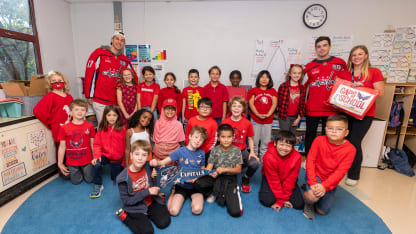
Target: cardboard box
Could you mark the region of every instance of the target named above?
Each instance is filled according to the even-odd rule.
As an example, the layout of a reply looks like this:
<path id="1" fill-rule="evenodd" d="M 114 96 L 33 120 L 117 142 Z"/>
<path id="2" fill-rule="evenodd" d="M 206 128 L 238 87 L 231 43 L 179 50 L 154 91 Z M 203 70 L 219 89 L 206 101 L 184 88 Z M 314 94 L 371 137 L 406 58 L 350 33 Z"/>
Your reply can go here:
<path id="1" fill-rule="evenodd" d="M 33 75 L 31 78 L 30 82 L 29 87 L 26 87 L 23 83 L 19 81 L 15 82 L 3 83 L 0 85 L 4 88 L 3 89 L 7 96 L 36 96 L 48 94 L 47 93 L 45 77 L 44 75 Z"/>

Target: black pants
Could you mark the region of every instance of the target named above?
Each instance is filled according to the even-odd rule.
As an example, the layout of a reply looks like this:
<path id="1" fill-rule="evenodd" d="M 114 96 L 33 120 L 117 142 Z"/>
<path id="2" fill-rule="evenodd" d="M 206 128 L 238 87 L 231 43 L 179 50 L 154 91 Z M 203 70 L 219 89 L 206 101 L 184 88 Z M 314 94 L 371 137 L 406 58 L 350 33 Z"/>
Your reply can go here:
<path id="1" fill-rule="evenodd" d="M 306 124 L 305 143 L 305 152 L 307 156 L 313 141 L 316 137 L 317 135 L 317 131 L 320 120 L 322 123 L 322 135 L 325 135 L 325 128 L 328 116 L 317 117 L 311 116 L 306 116 Z"/>
<path id="2" fill-rule="evenodd" d="M 143 234 L 154 233 L 154 229 L 150 221 L 151 220 L 158 228 L 162 229 L 168 227 L 171 221 L 170 215 L 167 209 L 166 205 L 162 205 L 154 201 L 148 208 L 148 214 L 138 213 L 128 213 L 126 218 L 123 222 L 128 226 L 133 233 L 138 234 L 138 233 Z"/>
<path id="3" fill-rule="evenodd" d="M 102 175 L 101 177 L 102 171 L 102 167 L 105 165 L 109 164 L 110 166 L 110 171 L 111 179 L 114 181 L 119 173 L 123 170 L 122 163 L 123 162 L 110 162 L 110 159 L 109 159 L 103 155 L 102 157 L 101 155 L 101 163 L 98 159 L 95 166 L 93 166 L 93 183 L 98 185 L 102 185 Z"/>
<path id="4" fill-rule="evenodd" d="M 362 148 L 361 144 L 364 137 L 368 131 L 371 125 L 373 118 L 368 116 L 364 117 L 363 120 L 359 120 L 351 116 L 347 115 L 349 124 L 348 126 L 349 130 L 349 134 L 347 137 L 351 144 L 353 144 L 356 149 L 356 154 L 353 162 L 348 172 L 348 178 L 356 180 L 359 180 L 360 177 L 361 165 L 363 158 L 362 152 Z"/>
<path id="5" fill-rule="evenodd" d="M 273 193 L 268 183 L 265 175 L 262 175 L 262 179 L 261 186 L 259 193 L 259 199 L 262 204 L 267 207 L 271 206 L 276 202 L 276 198 Z M 304 201 L 301 190 L 300 189 L 296 181 L 295 186 L 294 190 L 293 188 L 292 194 L 289 200 L 289 201 L 293 206 L 294 209 L 303 209 L 304 205 Z"/>
<path id="6" fill-rule="evenodd" d="M 221 175 L 216 178 L 212 178 L 212 177 L 208 175 L 199 178 L 195 181 L 193 185 L 196 190 L 204 194 L 204 198 L 205 197 L 209 196 L 213 191 L 214 186 L 217 180 L 223 179 L 225 177 L 234 177 L 233 182 L 228 184 L 224 192 L 225 204 L 227 207 L 227 212 L 233 217 L 241 217 L 243 210 L 239 188 L 237 182 L 237 176 L 233 175 L 234 176 L 223 176 Z"/>

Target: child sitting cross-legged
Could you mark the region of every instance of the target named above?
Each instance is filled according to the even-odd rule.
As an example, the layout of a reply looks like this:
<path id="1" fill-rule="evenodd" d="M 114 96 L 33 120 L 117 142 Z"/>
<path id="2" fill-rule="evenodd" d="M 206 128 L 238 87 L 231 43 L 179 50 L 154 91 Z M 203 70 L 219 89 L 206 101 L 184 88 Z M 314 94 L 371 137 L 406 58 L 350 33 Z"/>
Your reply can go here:
<path id="1" fill-rule="evenodd" d="M 205 164 L 205 153 L 200 147 L 208 137 L 206 130 L 200 126 L 194 126 L 190 131 L 189 138 L 187 146 L 177 149 L 166 158 L 160 161 L 154 159 L 150 161 L 150 165 L 153 167 L 166 165 L 176 161 L 179 167 L 196 168 L 203 168 Z M 167 203 L 168 209 L 172 216 L 176 216 L 179 214 L 185 200 L 190 197 L 192 201 L 191 205 L 192 213 L 196 215 L 200 215 L 203 209 L 204 199 L 202 194 L 193 188 L 193 184 L 196 179 L 180 184 L 174 185 Z"/>
<path id="2" fill-rule="evenodd" d="M 132 163 L 117 176 L 116 181 L 119 189 L 120 197 L 123 203 L 123 210 L 119 210 L 117 213 L 122 221 L 129 227 L 132 232 L 137 233 L 153 233 L 154 229 L 150 221 L 152 221 L 160 229 L 166 228 L 171 222 L 170 216 L 163 199 L 158 194 L 160 188 L 154 185 L 152 171 L 147 161 L 148 156 L 152 149 L 150 143 L 144 140 L 137 140 L 131 146 L 131 151 L 130 156 Z"/>
<path id="3" fill-rule="evenodd" d="M 212 204 L 215 200 L 221 205 L 226 205 L 228 213 L 233 217 L 241 217 L 243 210 L 237 178 L 237 174 L 241 173 L 243 161 L 241 151 L 239 148 L 233 145 L 234 131 L 232 127 L 228 124 L 221 124 L 218 130 L 218 136 L 220 145 L 215 147 L 211 152 L 206 169 L 211 170 L 215 169 L 216 171 L 206 176 L 201 177 L 195 181 L 194 186 L 195 189 L 203 193 L 207 197 L 207 202 Z"/>
<path id="4" fill-rule="evenodd" d="M 301 191 L 297 183 L 297 179 L 298 177 L 302 159 L 300 153 L 296 151 L 293 147 L 296 142 L 296 137 L 292 132 L 286 131 L 279 131 L 276 136 L 276 141 L 272 141 L 268 143 L 268 149 L 263 158 L 262 177 L 261 187 L 259 193 L 259 201 L 265 206 L 270 207 L 279 212 L 284 207 L 298 209 L 302 209 L 304 206 L 304 202 Z"/>
<path id="5" fill-rule="evenodd" d="M 354 159 L 356 150 L 354 146 L 345 138 L 348 134 L 348 118 L 342 115 L 334 115 L 328 117 L 326 124 L 325 131 L 326 135 L 317 137 L 313 142 L 306 161 L 306 191 L 304 192 L 305 204 L 303 213 L 306 218 L 310 219 L 314 219 L 315 215 L 315 209 L 318 214 L 325 215 L 328 213 L 334 202 L 336 189 L 337 186 L 351 166 Z"/>

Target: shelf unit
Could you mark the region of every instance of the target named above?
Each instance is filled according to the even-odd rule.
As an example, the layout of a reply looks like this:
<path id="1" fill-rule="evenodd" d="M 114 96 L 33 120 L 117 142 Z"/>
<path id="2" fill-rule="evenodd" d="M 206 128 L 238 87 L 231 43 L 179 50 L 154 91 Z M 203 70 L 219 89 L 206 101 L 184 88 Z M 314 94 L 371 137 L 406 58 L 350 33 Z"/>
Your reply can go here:
<path id="1" fill-rule="evenodd" d="M 385 83 L 385 95 L 376 99 L 376 109 L 375 116 L 376 118 L 388 121 L 393 100 L 399 101 L 403 102 L 404 116 L 403 123 L 401 127 L 401 131 L 399 141 L 398 148 L 402 150 L 404 143 L 410 149 L 414 152 L 416 152 L 416 128 L 408 126 L 409 118 L 413 102 L 416 92 L 416 83 Z M 385 145 L 395 148 L 397 137 L 396 128 L 391 128 L 386 126 L 384 134 L 385 140 Z M 397 88 L 401 88 L 404 92 L 396 92 Z"/>

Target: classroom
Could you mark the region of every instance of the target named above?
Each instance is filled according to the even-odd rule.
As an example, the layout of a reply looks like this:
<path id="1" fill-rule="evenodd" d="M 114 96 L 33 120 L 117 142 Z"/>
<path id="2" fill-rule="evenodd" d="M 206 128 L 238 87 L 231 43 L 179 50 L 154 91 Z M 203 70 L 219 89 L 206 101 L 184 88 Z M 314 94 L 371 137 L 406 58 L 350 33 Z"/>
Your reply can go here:
<path id="1" fill-rule="evenodd" d="M 413 216 L 416 205 L 415 155 L 416 149 L 416 89 L 416 0 L 346 1 L 334 0 L 6 0 L 0 0 L 0 174 L 0 233 L 130 233 L 305 233 L 414 233 Z M 276 177 L 294 173 L 287 198 L 278 198 L 284 184 L 270 182 L 271 169 Z M 324 148 L 328 155 L 339 154 L 335 146 L 342 145 L 350 150 L 337 158 L 320 158 Z M 135 103 L 128 109 L 122 99 L 131 83 L 135 88 L 130 98 Z M 229 183 L 236 188 L 231 202 L 221 183 Z M 47 114 L 48 104 L 59 100 L 65 104 Z M 130 199 L 145 191 L 149 193 L 132 206 Z M 295 173 L 289 169 L 288 157 L 297 158 Z M 165 212 L 155 219 L 152 214 L 157 204 Z M 401 166 L 391 157 L 404 152 Z M 71 151 L 81 144 L 88 146 L 86 151 Z M 60 118 L 63 122 L 49 125 L 50 118 Z M 244 119 L 244 124 L 233 125 L 235 118 Z M 266 188 L 273 201 L 269 203 L 264 195 Z M 141 221 L 131 214 L 140 209 Z M 226 138 L 230 132 L 233 140 L 230 144 Z M 244 95 L 238 100 L 237 87 Z M 221 160 L 224 155 L 230 155 L 230 159 Z M 147 92 L 154 96 L 143 96 Z"/>

